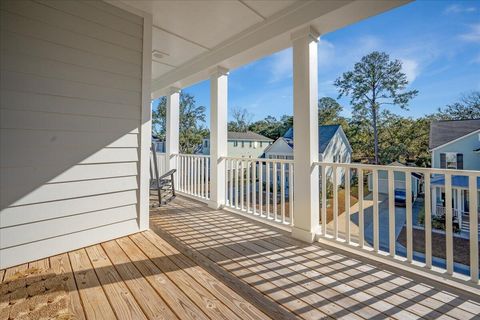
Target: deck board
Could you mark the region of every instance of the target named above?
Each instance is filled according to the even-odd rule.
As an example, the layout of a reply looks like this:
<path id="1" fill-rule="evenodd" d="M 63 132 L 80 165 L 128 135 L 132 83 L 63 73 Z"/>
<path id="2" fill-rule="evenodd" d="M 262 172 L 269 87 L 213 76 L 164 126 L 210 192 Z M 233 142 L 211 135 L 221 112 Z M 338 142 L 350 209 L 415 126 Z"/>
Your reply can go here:
<path id="1" fill-rule="evenodd" d="M 111 319 L 116 317 L 112 307 L 109 302 L 92 266 L 85 250 L 86 249 L 80 249 L 69 253 L 70 260 L 72 268 L 76 281 L 86 316 L 90 319 Z"/>
<path id="2" fill-rule="evenodd" d="M 68 290 L 70 307 L 76 319 L 240 319 L 372 319 L 476 319 L 480 313 L 480 298 L 466 292 L 416 276 L 356 255 L 346 253 L 338 249 L 319 244 L 305 244 L 294 239 L 284 232 L 225 211 L 212 210 L 204 204 L 178 196 L 174 201 L 164 207 L 152 209 L 150 220 L 151 230 L 0 271 L 0 282 L 14 279 L 29 268 L 46 270 L 62 276 Z"/>
<path id="3" fill-rule="evenodd" d="M 64 254 L 58 255 L 50 258 L 50 265 L 53 272 L 59 275 L 65 275 L 66 279 L 66 286 L 68 291 L 70 308 L 76 319 L 81 320 L 86 319 L 81 300 L 79 295 L 77 286 L 72 271 L 68 254 Z"/>
<path id="4" fill-rule="evenodd" d="M 175 314 L 165 302 L 150 285 L 149 283 L 134 265 L 119 246 L 116 241 L 111 241 L 102 244 L 103 249 L 104 248 L 119 274 L 125 282 L 131 292 L 138 302 L 149 319 L 175 319 L 179 318 Z M 162 275 L 158 275 L 160 278 Z"/>
<path id="5" fill-rule="evenodd" d="M 202 252 L 209 248 L 219 251 L 221 246 L 243 253 L 244 257 L 232 257 L 222 260 L 210 254 L 211 260 L 237 274 L 241 278 L 246 276 L 237 273 L 243 266 L 232 267 L 233 263 L 251 262 L 250 267 L 256 264 L 268 266 L 268 272 L 285 272 L 285 268 L 293 273 L 289 278 L 302 281 L 300 277 L 305 274 L 304 283 L 313 290 L 325 290 L 326 286 L 339 292 L 338 301 L 345 295 L 357 301 L 357 305 L 341 304 L 353 314 L 367 316 L 362 312 L 358 312 L 359 306 L 366 305 L 382 313 L 385 317 L 402 318 L 420 318 L 473 319 L 478 315 L 479 299 L 474 299 L 469 295 L 449 287 L 435 285 L 417 278 L 413 279 L 388 269 L 374 265 L 370 260 L 357 258 L 327 249 L 318 244 L 308 245 L 299 242 L 282 232 L 224 211 L 216 211 L 180 197 L 167 209 L 159 209 L 157 215 L 151 217 L 151 228 L 157 230 L 164 238 L 197 252 Z M 257 257 L 268 258 L 263 260 Z"/>
<path id="6" fill-rule="evenodd" d="M 100 244 L 86 248 L 86 251 L 95 270 L 97 276 L 106 294 L 111 305 L 119 319 L 147 319 L 143 312 L 123 281 L 118 273 L 113 266 Z"/>

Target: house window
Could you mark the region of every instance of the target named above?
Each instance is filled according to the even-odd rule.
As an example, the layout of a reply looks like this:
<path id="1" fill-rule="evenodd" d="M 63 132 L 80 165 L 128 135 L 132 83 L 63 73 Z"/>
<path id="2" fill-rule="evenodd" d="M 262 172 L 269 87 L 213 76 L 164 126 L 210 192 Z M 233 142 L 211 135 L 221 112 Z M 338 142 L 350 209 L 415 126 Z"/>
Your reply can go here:
<path id="1" fill-rule="evenodd" d="M 440 166 L 441 168 L 452 169 L 463 169 L 463 154 L 459 153 L 449 152 L 445 153 L 441 153 L 440 156 Z"/>
<path id="2" fill-rule="evenodd" d="M 233 144 L 234 147 L 237 147 L 238 145 L 238 141 L 234 141 Z"/>
<path id="3" fill-rule="evenodd" d="M 252 148 L 253 147 L 253 143 L 251 140 L 249 143 L 249 147 Z"/>
<path id="4" fill-rule="evenodd" d="M 208 147 L 208 140 L 205 140 L 204 143 L 204 147 Z"/>
<path id="5" fill-rule="evenodd" d="M 241 147 L 244 148 L 245 144 L 244 145 L 244 141 L 241 142 Z"/>
<path id="6" fill-rule="evenodd" d="M 263 145 L 263 142 L 260 142 L 260 147 L 264 146 Z"/>

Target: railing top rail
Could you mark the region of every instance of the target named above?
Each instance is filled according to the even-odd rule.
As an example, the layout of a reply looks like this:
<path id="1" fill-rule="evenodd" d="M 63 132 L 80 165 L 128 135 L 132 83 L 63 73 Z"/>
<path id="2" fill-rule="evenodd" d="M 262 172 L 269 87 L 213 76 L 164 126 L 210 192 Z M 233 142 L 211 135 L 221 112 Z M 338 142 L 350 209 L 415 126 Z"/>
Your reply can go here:
<path id="1" fill-rule="evenodd" d="M 315 162 L 314 165 L 323 166 L 323 165 L 328 166 L 335 168 L 339 167 L 342 168 L 353 168 L 374 170 L 395 171 L 415 173 L 436 174 L 447 174 L 452 175 L 467 176 L 480 177 L 480 171 L 472 170 L 445 169 L 432 168 L 414 167 L 407 167 L 384 165 L 378 165 L 355 163 L 337 163 L 319 162 Z"/>
<path id="2" fill-rule="evenodd" d="M 255 158 L 250 158 L 234 157 L 230 157 L 226 156 L 228 157 L 221 157 L 221 159 L 230 160 L 246 161 L 253 162 L 260 162 L 279 163 L 290 164 L 294 164 L 294 160 L 278 159 Z"/>
<path id="3" fill-rule="evenodd" d="M 191 157 L 206 158 L 210 158 L 210 155 L 194 154 L 184 154 L 181 153 L 177 154 L 171 154 L 175 156 L 187 157 Z"/>

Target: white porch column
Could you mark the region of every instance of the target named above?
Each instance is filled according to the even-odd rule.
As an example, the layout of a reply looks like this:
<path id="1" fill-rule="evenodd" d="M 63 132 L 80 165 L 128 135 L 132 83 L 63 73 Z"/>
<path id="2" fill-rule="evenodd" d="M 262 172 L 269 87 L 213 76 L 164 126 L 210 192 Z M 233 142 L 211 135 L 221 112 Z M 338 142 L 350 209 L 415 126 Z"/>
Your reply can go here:
<path id="1" fill-rule="evenodd" d="M 210 126 L 210 154 L 211 158 L 210 179 L 210 199 L 209 206 L 216 209 L 222 207 L 225 202 L 225 161 L 220 158 L 227 156 L 227 112 L 228 84 L 228 70 L 221 67 L 216 67 L 211 71 L 210 78 L 210 93 L 211 97 Z"/>
<path id="2" fill-rule="evenodd" d="M 319 171 L 317 166 L 313 166 L 314 162 L 318 161 L 319 154 L 318 145 L 318 69 L 317 45 L 319 34 L 310 25 L 295 32 L 291 35 L 293 46 L 293 67 L 294 135 L 294 222 L 292 237 L 308 242 L 313 242 L 319 225 Z"/>
<path id="3" fill-rule="evenodd" d="M 174 155 L 179 153 L 179 129 L 180 107 L 180 88 L 170 87 L 167 93 L 166 118 L 166 146 L 167 166 L 167 170 L 176 168 L 176 159 Z"/>

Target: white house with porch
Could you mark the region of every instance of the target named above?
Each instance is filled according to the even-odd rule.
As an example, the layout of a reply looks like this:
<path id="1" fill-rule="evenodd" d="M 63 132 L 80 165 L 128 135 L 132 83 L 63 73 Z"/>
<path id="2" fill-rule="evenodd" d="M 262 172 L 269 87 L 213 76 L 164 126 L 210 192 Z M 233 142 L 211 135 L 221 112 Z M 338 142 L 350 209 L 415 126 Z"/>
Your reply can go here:
<path id="1" fill-rule="evenodd" d="M 30 1 L 1 0 L 0 5 L 0 113 L 0 318 L 32 318 L 34 313 L 59 311 L 46 306 L 52 299 L 67 310 L 66 316 L 81 319 L 149 319 L 161 317 L 168 319 L 220 319 L 421 318 L 450 312 L 465 319 L 477 317 L 480 312 L 478 226 L 470 223 L 469 260 L 466 274 L 455 267 L 451 207 L 446 206 L 445 263 L 437 265 L 432 253 L 431 225 L 425 223 L 425 257 L 420 262 L 413 253 L 412 201 L 406 198 L 406 257 L 399 257 L 395 250 L 395 207 L 392 199 L 386 211 L 379 207 L 376 178 L 380 170 L 388 171 L 390 195 L 394 191 L 394 172 L 417 172 L 425 175 L 425 221 L 431 220 L 430 174 L 444 174 L 446 201 L 452 200 L 452 176 L 467 175 L 469 194 L 478 194 L 479 170 L 397 167 L 320 161 L 318 127 L 318 37 L 410 2 L 405 0 L 257 1 L 40 0 Z M 229 71 L 288 47 L 293 47 L 293 94 L 294 159 L 257 159 L 229 157 L 227 127 Z M 210 87 L 210 155 L 179 154 L 179 90 L 208 78 Z M 177 169 L 175 177 L 179 197 L 164 207 L 150 208 L 151 100 L 167 96 L 165 169 Z M 372 245 L 364 240 L 366 210 L 361 196 L 358 205 L 358 234 L 350 229 L 350 183 L 345 183 L 345 215 L 338 211 L 338 188 L 333 189 L 333 204 L 327 229 L 326 173 L 329 168 L 346 170 L 345 180 L 349 182 L 351 170 L 363 181 L 364 172 L 373 170 Z M 288 185 L 268 182 L 278 175 L 262 177 L 263 164 L 290 176 Z M 470 219 L 478 219 L 478 197 L 470 197 Z M 388 249 L 379 246 L 380 228 L 389 230 Z M 388 225 L 381 225 L 380 212 L 389 214 Z M 411 174 L 406 174 L 406 189 L 409 194 Z M 437 297 L 453 297 L 447 303 Z M 286 189 L 291 191 L 287 202 Z"/>
<path id="2" fill-rule="evenodd" d="M 474 119 L 470 120 L 462 120 L 432 121 L 430 128 L 430 149 L 432 153 L 432 168 L 436 168 L 464 170 L 480 170 L 480 154 L 478 151 L 480 147 L 480 119 Z M 470 217 L 469 212 L 475 208 L 471 208 L 471 194 L 469 190 L 468 177 L 459 175 L 451 178 L 453 201 L 452 200 L 453 217 L 462 231 L 468 233 L 470 229 Z M 432 178 L 432 206 L 434 209 L 434 215 L 439 216 L 444 216 L 446 204 L 445 189 L 445 178 L 441 175 L 437 175 Z M 477 185 L 480 186 L 480 180 Z M 480 194 L 475 196 L 479 198 Z"/>

